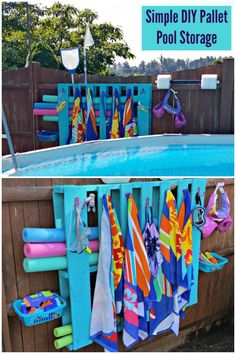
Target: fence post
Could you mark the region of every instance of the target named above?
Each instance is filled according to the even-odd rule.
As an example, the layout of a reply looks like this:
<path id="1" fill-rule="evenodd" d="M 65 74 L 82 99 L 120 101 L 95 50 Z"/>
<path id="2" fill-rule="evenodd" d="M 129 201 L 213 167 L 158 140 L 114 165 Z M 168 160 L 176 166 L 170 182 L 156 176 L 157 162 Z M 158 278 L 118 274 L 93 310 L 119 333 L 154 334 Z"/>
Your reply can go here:
<path id="1" fill-rule="evenodd" d="M 233 119 L 234 113 L 233 114 L 234 108 L 234 59 L 224 59 L 223 64 L 222 84 L 220 112 L 220 116 L 219 129 L 221 133 L 225 134 L 230 133 L 232 134 L 234 127 L 234 117 Z"/>

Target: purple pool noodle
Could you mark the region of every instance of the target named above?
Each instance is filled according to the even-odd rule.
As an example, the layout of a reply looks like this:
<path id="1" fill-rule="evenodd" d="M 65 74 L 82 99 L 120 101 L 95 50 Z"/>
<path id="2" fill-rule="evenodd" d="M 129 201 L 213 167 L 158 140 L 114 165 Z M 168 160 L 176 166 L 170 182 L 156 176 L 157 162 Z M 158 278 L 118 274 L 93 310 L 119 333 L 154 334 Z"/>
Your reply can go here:
<path id="1" fill-rule="evenodd" d="M 66 250 L 65 243 L 26 243 L 24 246 L 24 253 L 27 258 L 42 258 L 47 257 L 62 256 L 66 255 Z"/>

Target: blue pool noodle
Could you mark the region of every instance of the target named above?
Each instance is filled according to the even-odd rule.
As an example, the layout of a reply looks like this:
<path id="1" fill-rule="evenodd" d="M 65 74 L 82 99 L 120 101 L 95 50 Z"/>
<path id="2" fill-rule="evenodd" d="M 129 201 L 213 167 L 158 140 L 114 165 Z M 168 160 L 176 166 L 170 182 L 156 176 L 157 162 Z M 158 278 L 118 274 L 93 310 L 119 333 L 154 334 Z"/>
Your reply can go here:
<path id="1" fill-rule="evenodd" d="M 65 242 L 65 238 L 64 229 L 48 228 L 24 228 L 22 232 L 22 238 L 24 242 L 38 243 L 49 242 Z M 90 233 L 89 240 L 93 240 L 98 239 L 98 227 L 89 227 L 90 231 Z"/>
<path id="2" fill-rule="evenodd" d="M 40 102 L 36 102 L 35 104 L 34 102 L 34 108 L 37 109 L 56 109 L 58 107 L 58 103 L 41 102 Z M 69 104 L 69 109 L 73 109 L 73 104 Z"/>
<path id="3" fill-rule="evenodd" d="M 65 242 L 65 236 L 64 231 L 63 229 L 49 228 L 24 228 L 22 232 L 22 238 L 24 242 L 43 242 Z"/>

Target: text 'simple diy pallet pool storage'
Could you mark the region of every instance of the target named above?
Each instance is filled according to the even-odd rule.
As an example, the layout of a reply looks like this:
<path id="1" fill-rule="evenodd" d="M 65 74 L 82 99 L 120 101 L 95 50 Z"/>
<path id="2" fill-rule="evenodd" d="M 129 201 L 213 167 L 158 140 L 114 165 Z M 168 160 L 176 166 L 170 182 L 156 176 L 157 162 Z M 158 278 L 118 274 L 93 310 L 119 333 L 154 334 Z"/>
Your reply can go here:
<path id="1" fill-rule="evenodd" d="M 196 204 L 196 194 L 200 190 L 201 203 L 204 205 L 204 196 L 206 185 L 206 179 L 186 179 L 182 180 L 172 180 L 149 182 L 138 182 L 119 184 L 96 185 L 80 186 L 71 186 L 67 185 L 54 187 L 53 192 L 54 214 L 56 228 L 64 228 L 66 236 L 66 242 L 72 242 L 76 239 L 75 226 L 75 220 L 74 201 L 77 196 L 81 200 L 85 199 L 91 192 L 96 193 L 96 205 L 98 213 L 98 228 L 100 233 L 100 224 L 102 212 L 102 196 L 110 193 L 121 227 L 124 238 L 126 234 L 127 212 L 127 193 L 132 193 L 137 205 L 139 212 L 139 218 L 141 229 L 145 227 L 145 208 L 146 198 L 149 198 L 150 205 L 153 204 L 153 214 L 157 221 L 159 227 L 164 201 L 165 191 L 173 186 L 177 186 L 177 206 L 179 209 L 183 196 L 183 189 L 189 188 L 192 199 L 192 209 Z M 61 296 L 67 300 L 69 304 L 65 310 L 62 319 L 62 324 L 65 325 L 71 323 L 72 327 L 73 342 L 68 348 L 71 350 L 76 350 L 91 343 L 89 335 L 91 308 L 90 272 L 97 269 L 89 266 L 89 255 L 85 252 L 78 254 L 67 251 L 67 270 L 59 271 L 59 280 Z M 197 303 L 198 295 L 198 281 L 200 241 L 201 237 L 200 231 L 193 226 L 193 258 L 194 276 L 195 282 L 192 288 L 191 294 L 190 305 Z M 82 217 L 85 222 L 88 220 L 87 209 L 85 208 L 82 213 Z"/>
<path id="2" fill-rule="evenodd" d="M 96 119 L 99 133 L 99 139 L 106 139 L 106 130 L 107 118 L 104 111 L 106 110 L 106 112 L 111 110 L 112 99 L 115 89 L 117 89 L 120 97 L 120 104 L 124 107 L 128 90 L 130 89 L 132 95 L 135 108 L 135 116 L 137 120 L 138 132 L 139 136 L 151 135 L 151 111 L 152 89 L 152 84 L 86 84 L 88 85 L 80 84 L 58 84 L 58 105 L 62 102 L 66 102 L 65 108 L 58 113 L 59 141 L 60 145 L 66 145 L 69 131 L 69 103 L 73 103 L 73 97 L 69 97 L 73 94 L 72 90 L 78 88 L 83 95 L 82 99 L 83 105 L 86 101 L 86 86 L 91 89 L 93 96 L 92 100 L 94 104 L 95 113 L 98 112 Z M 103 103 L 102 96 L 103 92 L 106 96 Z M 105 103 L 105 109 L 103 108 Z M 139 105 L 140 109 L 137 109 Z"/>

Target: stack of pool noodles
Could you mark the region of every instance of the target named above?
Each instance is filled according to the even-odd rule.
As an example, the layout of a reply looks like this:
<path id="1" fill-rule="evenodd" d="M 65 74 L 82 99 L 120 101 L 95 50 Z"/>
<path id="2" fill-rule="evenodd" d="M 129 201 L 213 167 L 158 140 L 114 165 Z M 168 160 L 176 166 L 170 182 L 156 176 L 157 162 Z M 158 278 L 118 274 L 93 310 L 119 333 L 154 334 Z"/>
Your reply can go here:
<path id="1" fill-rule="evenodd" d="M 25 272 L 37 272 L 57 270 L 67 269 L 66 247 L 65 240 L 65 234 L 63 229 L 57 229 L 53 228 L 49 229 L 39 228 L 23 228 L 22 235 L 23 241 L 27 243 L 24 246 L 24 253 L 26 257 L 23 262 L 23 265 Z M 89 257 L 90 266 L 98 264 L 98 227 L 91 227 L 90 231 L 88 247 L 90 248 L 92 252 Z"/>
<path id="2" fill-rule="evenodd" d="M 57 350 L 69 345 L 72 344 L 73 339 L 72 336 L 72 325 L 70 324 L 68 324 L 54 329 L 54 335 L 57 339 L 54 341 L 54 345 Z"/>
<path id="3" fill-rule="evenodd" d="M 58 113 L 61 108 L 63 109 L 63 106 L 60 107 L 58 104 L 58 96 L 52 95 L 43 95 L 43 102 L 38 102 L 34 103 L 33 115 L 38 116 L 43 116 L 43 120 L 49 122 L 58 122 Z M 69 115 L 71 118 L 72 114 L 74 98 L 72 95 L 69 99 Z M 95 116 L 99 116 L 99 109 L 100 105 L 95 103 Z M 107 116 L 109 116 L 111 111 L 107 111 Z"/>

